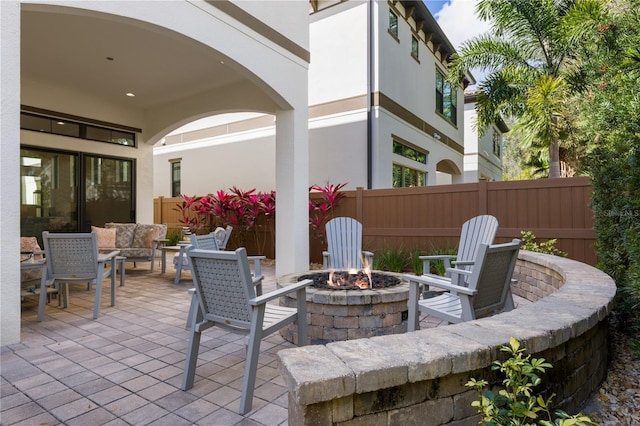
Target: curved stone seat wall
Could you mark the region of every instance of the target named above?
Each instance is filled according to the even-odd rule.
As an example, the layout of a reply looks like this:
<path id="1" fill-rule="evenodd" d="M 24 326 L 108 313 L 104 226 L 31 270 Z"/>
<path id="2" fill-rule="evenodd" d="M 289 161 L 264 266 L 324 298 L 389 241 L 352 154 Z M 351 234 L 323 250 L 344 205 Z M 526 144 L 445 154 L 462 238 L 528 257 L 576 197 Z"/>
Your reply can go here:
<path id="1" fill-rule="evenodd" d="M 543 380 L 547 389 L 535 388 L 555 393 L 554 404 L 570 413 L 577 413 L 604 378 L 607 370 L 608 319 L 616 290 L 615 284 L 609 276 L 591 266 L 567 259 L 521 250 L 514 278 L 518 280 L 513 293 L 535 302 L 509 312 L 465 323 L 401 334 L 287 349 L 278 353 L 279 367 L 288 387 L 289 425 L 476 425 L 479 418 L 470 403 L 477 398 L 476 391 L 463 386 L 471 377 L 485 379 L 497 385 L 501 380 L 490 368 L 492 361 L 506 357 L 499 349 L 513 336 L 535 357 L 543 357 L 554 365 Z"/>

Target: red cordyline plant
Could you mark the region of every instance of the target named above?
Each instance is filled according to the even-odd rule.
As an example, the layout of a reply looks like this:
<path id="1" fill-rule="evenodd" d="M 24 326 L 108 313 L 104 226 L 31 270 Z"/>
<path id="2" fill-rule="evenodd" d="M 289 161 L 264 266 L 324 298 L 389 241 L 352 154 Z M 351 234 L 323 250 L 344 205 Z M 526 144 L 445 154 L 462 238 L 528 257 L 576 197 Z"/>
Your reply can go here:
<path id="1" fill-rule="evenodd" d="M 179 196 L 182 201 L 175 206 L 173 210 L 181 213 L 181 216 L 178 221 L 190 229 L 190 232 L 195 233 L 203 226 L 200 210 L 202 197 L 196 196 L 191 197 L 183 194 Z"/>
<path id="2" fill-rule="evenodd" d="M 275 192 L 261 193 L 253 189 L 245 191 L 234 186 L 228 192 L 221 190 L 202 198 L 201 205 L 201 212 L 211 217 L 214 226 L 223 226 L 230 225 L 234 227 L 234 232 L 231 236 L 241 245 L 249 234 L 255 238 L 258 250 L 262 252 L 266 243 L 266 232 L 261 232 L 257 224 L 260 217 L 264 215 L 267 222 L 272 221 L 275 216 Z"/>
<path id="3" fill-rule="evenodd" d="M 325 237 L 324 227 L 327 221 L 332 217 L 333 209 L 337 206 L 339 202 L 345 195 L 341 190 L 348 183 L 336 184 L 338 185 L 329 184 L 325 186 L 314 185 L 309 188 L 309 192 L 314 191 L 321 193 L 321 198 L 316 200 L 309 198 L 309 221 L 313 237 L 318 238 L 324 245 Z"/>
<path id="4" fill-rule="evenodd" d="M 180 221 L 194 233 L 203 228 L 208 216 L 213 227 L 230 225 L 234 227 L 232 237 L 239 247 L 243 245 L 249 236 L 254 237 L 259 254 L 263 252 L 267 238 L 274 239 L 274 222 L 276 210 L 276 191 L 264 192 L 258 192 L 254 189 L 244 191 L 234 186 L 228 191 L 220 190 L 215 193 L 200 197 L 194 196 L 181 195 L 182 202 L 177 204 L 174 210 L 181 212 L 182 216 Z M 309 191 L 321 193 L 321 197 L 317 199 L 309 199 L 309 222 L 313 235 L 324 243 L 324 226 L 331 217 L 333 209 L 346 194 L 339 191 L 347 184 L 343 183 L 337 185 L 329 184 L 324 186 L 314 185 L 310 187 Z M 263 222 L 259 219 L 264 216 Z"/>

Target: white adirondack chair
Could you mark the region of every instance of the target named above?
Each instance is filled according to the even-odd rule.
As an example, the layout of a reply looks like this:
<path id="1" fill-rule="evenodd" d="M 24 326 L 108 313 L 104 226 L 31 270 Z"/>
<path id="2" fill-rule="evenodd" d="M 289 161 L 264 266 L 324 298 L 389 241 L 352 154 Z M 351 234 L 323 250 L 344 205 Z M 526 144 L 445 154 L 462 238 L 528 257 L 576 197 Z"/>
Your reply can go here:
<path id="1" fill-rule="evenodd" d="M 187 390 L 193 387 L 201 334 L 206 329 L 212 326 L 217 326 L 230 331 L 247 335 L 247 351 L 239 413 L 244 414 L 251 410 L 260 344 L 263 338 L 277 331 L 288 324 L 296 321 L 298 328 L 298 346 L 307 345 L 306 288 L 313 281 L 305 280 L 258 297 L 255 292 L 255 282 L 263 277 L 253 278 L 250 272 L 248 259 L 244 248 L 240 248 L 235 251 L 210 251 L 197 249 L 190 247 L 187 252 L 192 269 L 196 292 L 196 298 L 199 308 L 193 310 L 191 317 L 190 336 L 183 379 L 182 389 Z M 291 308 L 266 303 L 290 292 L 296 292 L 297 308 Z"/>
<path id="2" fill-rule="evenodd" d="M 462 226 L 459 244 L 456 255 L 438 255 L 420 256 L 419 259 L 423 260 L 423 275 L 430 275 L 430 262 L 434 260 L 442 260 L 444 263 L 445 270 L 451 269 L 453 263 L 458 268 L 470 270 L 477 253 L 480 243 L 492 244 L 497 233 L 498 227 L 498 221 L 494 216 L 488 215 L 480 215 L 466 221 Z M 446 273 L 445 276 L 451 276 Z"/>
<path id="3" fill-rule="evenodd" d="M 96 285 L 95 292 L 93 319 L 97 319 L 99 312 L 103 278 L 111 277 L 111 306 L 115 306 L 115 289 L 116 257 L 120 251 L 113 251 L 107 254 L 99 254 L 95 232 L 87 233 L 51 233 L 43 231 L 43 240 L 47 270 L 47 286 L 58 285 L 60 297 L 64 308 L 68 306 L 68 283 L 87 283 Z"/>
<path id="4" fill-rule="evenodd" d="M 348 217 L 336 217 L 327 222 L 325 227 L 328 250 L 323 252 L 323 265 L 324 269 L 339 269 L 343 270 L 356 269 L 361 269 L 364 267 L 372 268 L 373 258 L 373 253 L 369 251 L 362 251 L 362 224 L 355 219 Z"/>
<path id="5" fill-rule="evenodd" d="M 456 323 L 473 320 L 479 317 L 502 311 L 508 311 L 514 309 L 514 304 L 510 287 L 520 245 L 520 240 L 514 239 L 511 243 L 492 245 L 482 243 L 478 250 L 474 266 L 471 271 L 463 269 L 453 268 L 449 270 L 451 278 L 432 276 L 403 275 L 410 283 L 408 322 L 408 331 L 416 331 L 419 327 L 419 311 L 451 323 Z M 425 285 L 438 287 L 448 291 L 438 296 L 420 300 L 420 287 Z M 470 276 L 466 283 L 465 276 Z"/>

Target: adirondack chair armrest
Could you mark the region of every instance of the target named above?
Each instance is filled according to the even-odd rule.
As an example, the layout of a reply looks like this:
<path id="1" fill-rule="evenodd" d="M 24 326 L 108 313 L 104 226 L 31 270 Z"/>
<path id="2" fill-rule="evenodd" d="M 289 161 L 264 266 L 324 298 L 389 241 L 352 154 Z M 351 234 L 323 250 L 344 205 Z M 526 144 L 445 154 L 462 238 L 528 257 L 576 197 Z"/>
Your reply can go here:
<path id="1" fill-rule="evenodd" d="M 373 259 L 374 253 L 370 251 L 363 250 L 362 252 L 364 263 L 363 267 L 367 267 L 371 269 L 373 266 Z"/>
<path id="2" fill-rule="evenodd" d="M 419 276 L 415 276 L 405 275 L 406 278 L 408 278 L 410 286 L 414 287 L 421 285 L 427 285 L 436 287 L 444 290 L 448 290 L 455 293 L 460 293 L 472 296 L 476 294 L 478 290 L 470 290 L 469 288 L 450 283 L 447 280 L 435 279 L 429 277 Z"/>
<path id="3" fill-rule="evenodd" d="M 421 260 L 436 260 L 455 259 L 457 255 L 425 255 L 423 256 L 419 256 L 420 261 Z"/>
<path id="4" fill-rule="evenodd" d="M 430 274 L 430 262 L 434 260 L 442 260 L 444 263 L 446 269 L 451 266 L 451 260 L 456 258 L 456 255 L 427 255 L 423 256 L 419 256 L 419 259 L 423 261 L 423 274 Z"/>
<path id="5" fill-rule="evenodd" d="M 253 306 L 257 306 L 278 298 L 283 295 L 304 289 L 313 283 L 313 281 L 309 279 L 275 290 L 265 295 L 259 296 L 249 300 L 248 303 Z"/>
<path id="6" fill-rule="evenodd" d="M 456 266 L 467 266 L 474 265 L 476 261 L 472 260 L 468 260 L 462 261 L 454 260 L 456 261 L 452 261 L 451 263 Z"/>

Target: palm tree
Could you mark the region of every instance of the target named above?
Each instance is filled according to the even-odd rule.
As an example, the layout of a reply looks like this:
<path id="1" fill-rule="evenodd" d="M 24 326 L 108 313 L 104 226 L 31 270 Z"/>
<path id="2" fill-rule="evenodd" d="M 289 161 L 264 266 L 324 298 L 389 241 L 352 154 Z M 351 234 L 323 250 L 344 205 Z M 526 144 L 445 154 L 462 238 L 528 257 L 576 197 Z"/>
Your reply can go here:
<path id="1" fill-rule="evenodd" d="M 456 79 L 472 68 L 483 69 L 489 72 L 485 80 L 479 83 L 477 130 L 481 133 L 501 116 L 517 118 L 516 128 L 520 128 L 526 136 L 522 143 L 549 146 L 549 178 L 560 177 L 559 147 L 565 133 L 564 117 L 571 116 L 566 106 L 570 95 L 583 86 L 577 52 L 596 28 L 603 15 L 602 0 L 480 0 L 475 9 L 480 19 L 491 22 L 492 32 L 470 39 L 461 46 L 460 53 L 452 57 L 450 78 Z"/>

